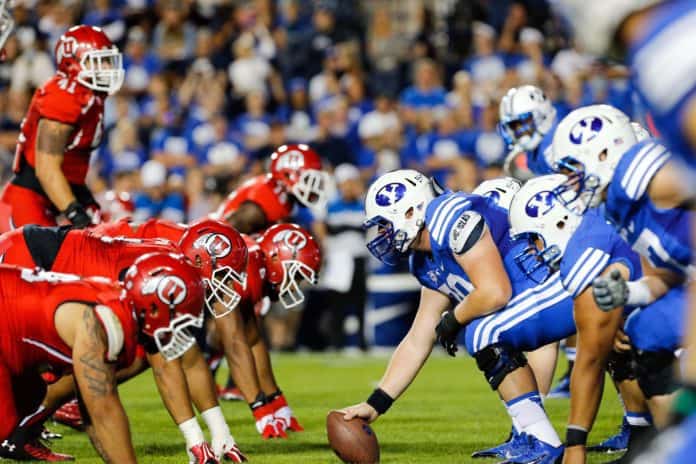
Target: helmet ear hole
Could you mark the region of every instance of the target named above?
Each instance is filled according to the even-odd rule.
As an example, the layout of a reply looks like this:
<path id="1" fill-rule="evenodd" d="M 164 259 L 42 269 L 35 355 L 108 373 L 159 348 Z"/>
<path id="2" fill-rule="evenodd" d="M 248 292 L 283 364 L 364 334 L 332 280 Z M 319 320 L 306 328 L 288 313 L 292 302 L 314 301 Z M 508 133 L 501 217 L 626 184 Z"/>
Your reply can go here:
<path id="1" fill-rule="evenodd" d="M 565 225 L 565 221 L 567 220 L 567 216 L 563 218 L 565 219 L 556 223 L 556 227 L 560 230 L 564 229 Z"/>
<path id="2" fill-rule="evenodd" d="M 412 207 L 406 211 L 405 216 L 406 219 L 410 219 L 413 217 L 414 213 L 414 208 Z"/>
<path id="3" fill-rule="evenodd" d="M 599 161 L 604 161 L 607 159 L 608 155 L 607 149 L 604 149 L 598 156 Z"/>

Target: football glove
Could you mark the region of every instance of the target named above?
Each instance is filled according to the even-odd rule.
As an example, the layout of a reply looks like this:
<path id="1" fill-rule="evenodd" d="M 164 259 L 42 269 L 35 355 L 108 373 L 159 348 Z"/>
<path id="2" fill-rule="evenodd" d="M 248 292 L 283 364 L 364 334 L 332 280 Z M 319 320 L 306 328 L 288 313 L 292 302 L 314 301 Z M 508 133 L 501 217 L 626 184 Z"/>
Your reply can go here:
<path id="1" fill-rule="evenodd" d="M 608 277 L 601 276 L 594 279 L 592 286 L 593 296 L 598 307 L 603 311 L 608 312 L 615 308 L 625 306 L 628 300 L 629 294 L 629 290 L 626 282 L 618 269 L 613 269 Z"/>
<path id="2" fill-rule="evenodd" d="M 81 229 L 89 226 L 92 222 L 84 207 L 78 201 L 73 201 L 63 212 L 65 216 L 70 222 L 74 228 Z"/>
<path id="3" fill-rule="evenodd" d="M 294 416 L 293 412 L 289 406 L 283 394 L 279 392 L 278 394 L 274 396 L 270 404 L 273 410 L 274 416 L 282 420 L 284 424 L 285 429 L 296 432 L 304 431 L 304 428 L 300 425 L 298 421 Z"/>
<path id="4" fill-rule="evenodd" d="M 446 350 L 449 355 L 454 357 L 458 350 L 456 338 L 463 327 L 456 319 L 453 311 L 446 311 L 435 329 L 438 343 Z"/>
<path id="5" fill-rule="evenodd" d="M 287 438 L 287 435 L 285 431 L 285 425 L 282 419 L 276 418 L 273 414 L 273 409 L 270 403 L 268 403 L 265 399 L 262 401 L 257 401 L 251 406 L 254 417 L 256 421 L 256 427 L 259 434 L 261 434 L 264 439 L 275 438 Z"/>

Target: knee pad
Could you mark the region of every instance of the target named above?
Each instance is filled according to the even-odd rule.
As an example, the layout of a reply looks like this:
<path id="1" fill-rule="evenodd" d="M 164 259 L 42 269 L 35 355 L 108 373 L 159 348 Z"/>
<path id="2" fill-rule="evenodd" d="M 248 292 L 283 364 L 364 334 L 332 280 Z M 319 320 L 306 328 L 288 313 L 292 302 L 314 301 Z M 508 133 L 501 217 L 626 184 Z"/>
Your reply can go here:
<path id="1" fill-rule="evenodd" d="M 636 355 L 634 351 L 624 352 L 620 353 L 612 351 L 607 362 L 607 370 L 614 381 L 619 383 L 625 380 L 633 380 L 637 378 L 637 368 L 638 370 Z"/>
<path id="2" fill-rule="evenodd" d="M 478 367 L 484 374 L 493 391 L 497 389 L 507 375 L 509 373 L 519 368 L 527 365 L 527 359 L 523 353 L 516 351 L 505 345 L 499 344 L 493 344 L 474 354 L 475 359 Z"/>
<path id="3" fill-rule="evenodd" d="M 638 383 L 646 398 L 669 394 L 678 389 L 673 380 L 673 366 L 675 359 L 674 353 L 668 351 L 650 352 L 646 351 L 637 354 L 638 376 L 637 374 Z"/>

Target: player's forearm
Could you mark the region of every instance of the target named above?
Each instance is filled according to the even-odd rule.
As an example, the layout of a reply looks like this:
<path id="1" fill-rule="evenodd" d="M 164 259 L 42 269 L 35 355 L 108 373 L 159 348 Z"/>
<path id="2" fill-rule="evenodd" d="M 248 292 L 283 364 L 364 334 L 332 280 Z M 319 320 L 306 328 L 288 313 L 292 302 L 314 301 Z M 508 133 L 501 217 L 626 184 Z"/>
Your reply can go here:
<path id="1" fill-rule="evenodd" d="M 602 394 L 605 368 L 604 358 L 599 353 L 589 349 L 581 350 L 579 348 L 571 376 L 571 403 L 568 424 L 582 427 L 588 431 L 592 428 L 599 406 Z"/>
<path id="2" fill-rule="evenodd" d="M 270 356 L 264 341 L 260 339 L 252 347 L 252 352 L 254 359 L 260 385 L 263 392 L 267 395 L 277 392 L 279 388 L 273 373 Z"/>
<path id="3" fill-rule="evenodd" d="M 149 357 L 149 359 L 156 384 L 163 403 L 173 420 L 177 425 L 194 417 L 194 412 L 192 406 L 185 375 L 181 366 L 180 360 L 175 360 L 168 363 L 159 353 Z"/>
<path id="4" fill-rule="evenodd" d="M 189 392 L 197 411 L 202 412 L 218 405 L 214 381 L 210 369 L 198 347 L 194 346 L 186 352 L 182 358 L 182 364 L 184 371 Z"/>
<path id="5" fill-rule="evenodd" d="M 460 324 L 465 325 L 475 319 L 486 315 L 496 311 L 502 308 L 507 304 L 509 297 L 499 291 L 495 288 L 487 288 L 485 289 L 475 289 L 454 308 L 454 313 L 457 320 Z"/>
<path id="6" fill-rule="evenodd" d="M 417 375 L 432 351 L 434 338 L 428 343 L 426 339 L 420 339 L 414 336 L 411 331 L 397 347 L 392 356 L 384 376 L 380 382 L 379 387 L 387 393 L 391 398 L 396 399 L 405 391 Z"/>
<path id="7" fill-rule="evenodd" d="M 97 406 L 90 409 L 90 424 L 85 428 L 92 443 L 99 454 L 106 463 L 128 464 L 137 462 L 131 438 L 127 416 L 116 393 L 103 397 Z"/>
<path id="8" fill-rule="evenodd" d="M 233 380 L 240 390 L 248 403 L 253 403 L 261 391 L 259 383 L 253 355 L 242 334 L 234 340 L 225 341 L 225 354 Z"/>
<path id="9" fill-rule="evenodd" d="M 53 205 L 60 211 L 64 211 L 72 202 L 77 201 L 68 182 L 60 168 L 60 165 L 49 160 L 39 161 L 45 158 L 54 156 L 50 154 L 37 153 L 36 174 L 42 188 Z"/>

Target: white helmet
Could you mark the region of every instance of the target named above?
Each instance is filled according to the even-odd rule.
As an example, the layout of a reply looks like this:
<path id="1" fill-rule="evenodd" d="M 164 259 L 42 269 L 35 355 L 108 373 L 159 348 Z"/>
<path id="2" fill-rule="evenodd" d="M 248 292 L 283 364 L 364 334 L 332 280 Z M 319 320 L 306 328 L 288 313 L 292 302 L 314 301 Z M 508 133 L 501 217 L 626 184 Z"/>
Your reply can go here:
<path id="1" fill-rule="evenodd" d="M 596 56 L 602 56 L 607 54 L 612 44 L 612 40 L 616 35 L 618 27 L 631 14 L 660 2 L 662 0 L 613 0 L 609 2 L 605 0 L 552 0 L 552 4 L 556 6 L 562 15 L 572 24 L 574 33 L 576 39 L 586 51 Z"/>
<path id="2" fill-rule="evenodd" d="M 15 23 L 11 13 L 9 10 L 9 0 L 0 0 L 0 51 L 3 48 L 7 40 L 14 29 Z"/>
<path id="3" fill-rule="evenodd" d="M 372 254 L 386 264 L 395 265 L 403 257 L 408 254 L 409 248 L 425 224 L 425 215 L 427 206 L 435 196 L 433 185 L 430 179 L 423 174 L 414 170 L 407 169 L 389 172 L 378 178 L 368 189 L 366 201 L 366 219 L 363 226 L 367 233 L 367 247 Z"/>
<path id="4" fill-rule="evenodd" d="M 555 131 L 552 148 L 552 165 L 555 170 L 566 170 L 579 174 L 585 191 L 593 193 L 589 202 L 590 206 L 597 206 L 601 201 L 601 194 L 608 185 L 621 158 L 626 151 L 638 142 L 629 118 L 617 108 L 607 105 L 592 105 L 574 110 L 561 121 Z"/>
<path id="5" fill-rule="evenodd" d="M 556 121 L 556 110 L 540 88 L 530 85 L 518 86 L 508 90 L 507 94 L 502 98 L 499 108 L 499 115 L 500 121 L 498 126 L 501 134 L 508 146 L 517 145 L 524 150 L 534 150 L 541 142 L 545 134 L 550 131 Z"/>
<path id="6" fill-rule="evenodd" d="M 636 122 L 630 122 L 637 140 L 637 142 L 641 142 L 651 137 L 651 135 L 648 130 L 643 127 L 640 123 Z"/>
<path id="7" fill-rule="evenodd" d="M 489 198 L 499 206 L 508 210 L 513 197 L 520 188 L 522 184 L 520 181 L 512 177 L 503 177 L 495 179 L 488 180 L 481 183 L 472 193 Z"/>
<path id="8" fill-rule="evenodd" d="M 529 275 L 545 267 L 551 270 L 557 269 L 570 239 L 582 220 L 582 215 L 572 210 L 575 199 L 575 192 L 567 189 L 569 179 L 563 174 L 549 174 L 532 179 L 522 186 L 512 200 L 509 211 L 510 235 L 514 238 L 527 238 L 533 241 L 542 241 L 524 254 L 515 258 L 518 264 L 522 264 L 523 270 Z"/>

